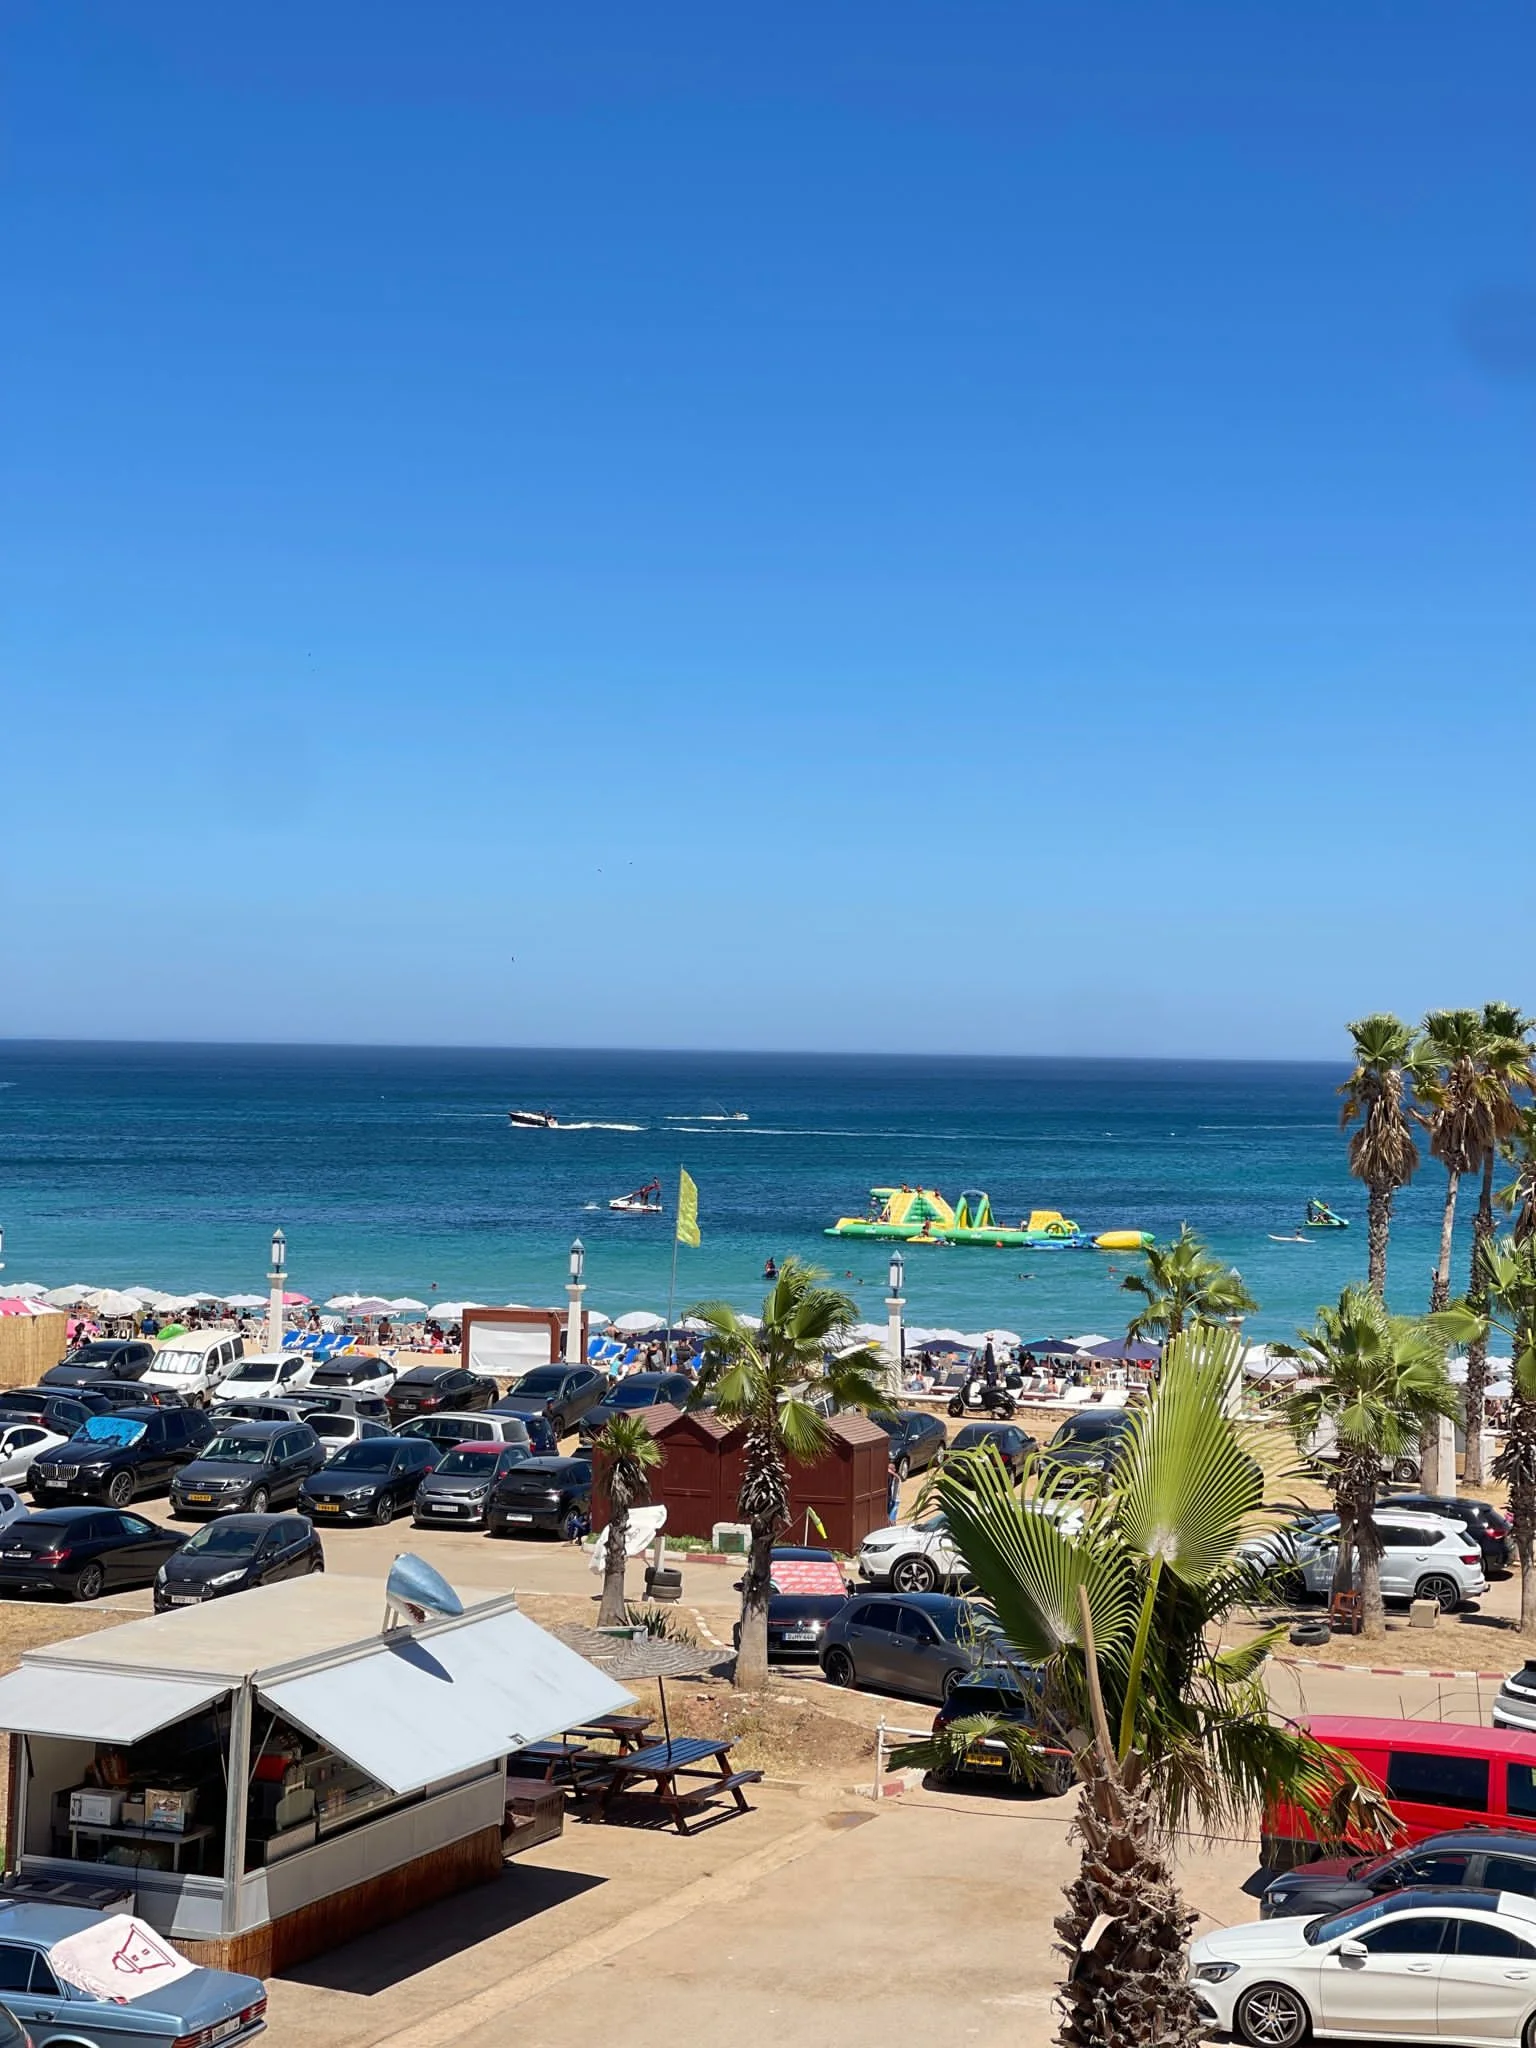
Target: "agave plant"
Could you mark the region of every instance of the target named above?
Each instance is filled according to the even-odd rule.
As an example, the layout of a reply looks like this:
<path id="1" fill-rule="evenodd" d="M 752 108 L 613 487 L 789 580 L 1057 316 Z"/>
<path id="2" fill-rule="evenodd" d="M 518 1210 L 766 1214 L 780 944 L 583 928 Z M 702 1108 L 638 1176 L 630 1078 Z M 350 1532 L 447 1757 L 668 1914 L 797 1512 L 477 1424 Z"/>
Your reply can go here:
<path id="1" fill-rule="evenodd" d="M 1089 1487 L 1043 1504 L 1014 1490 L 996 1457 L 964 1453 L 947 1460 L 932 1485 L 994 1633 L 998 1655 L 1031 1667 L 1054 1727 L 1074 1730 L 1081 1861 L 1055 1928 L 1067 1966 L 1058 2039 L 1068 2048 L 1186 2048 L 1207 2035 L 1187 1982 L 1186 1947 L 1192 1920 L 1174 1875 L 1173 1848 L 1181 1831 L 1235 1832 L 1281 1801 L 1298 1807 L 1323 1842 L 1388 1840 L 1396 1826 L 1379 1796 L 1346 1759 L 1271 1712 L 1261 1666 L 1284 1627 L 1225 1645 L 1220 1630 L 1264 1590 L 1264 1575 L 1243 1547 L 1272 1521 L 1262 1508 L 1269 1455 L 1262 1433 L 1241 1429 L 1227 1414 L 1226 1391 L 1239 1367 L 1240 1341 L 1228 1330 L 1194 1329 L 1170 1343 L 1159 1382 L 1134 1420 L 1108 1496 Z M 1010 1744 L 1020 1776 L 1047 1780 L 1053 1758 L 1030 1736 L 999 1722 L 958 1724 L 949 1739 L 898 1752 L 899 1761 L 941 1762 L 982 1727 Z"/>

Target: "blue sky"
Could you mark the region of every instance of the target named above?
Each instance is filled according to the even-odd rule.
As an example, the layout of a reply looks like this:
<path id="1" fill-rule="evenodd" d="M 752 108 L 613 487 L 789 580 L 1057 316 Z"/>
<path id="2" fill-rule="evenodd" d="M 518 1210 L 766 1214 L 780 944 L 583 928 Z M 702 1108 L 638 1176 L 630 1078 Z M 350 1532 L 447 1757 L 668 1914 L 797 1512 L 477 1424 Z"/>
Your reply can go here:
<path id="1" fill-rule="evenodd" d="M 0 535 L 1 1034 L 1329 1056 L 1349 1014 L 1504 994 L 1530 1004 L 1536 893 L 1517 833 L 1536 712 L 1536 240 L 1535 26 L 1514 5 L 991 5 L 431 7 L 356 0 L 97 7 L 23 0 L 7 9 L 0 350 L 6 490 Z"/>

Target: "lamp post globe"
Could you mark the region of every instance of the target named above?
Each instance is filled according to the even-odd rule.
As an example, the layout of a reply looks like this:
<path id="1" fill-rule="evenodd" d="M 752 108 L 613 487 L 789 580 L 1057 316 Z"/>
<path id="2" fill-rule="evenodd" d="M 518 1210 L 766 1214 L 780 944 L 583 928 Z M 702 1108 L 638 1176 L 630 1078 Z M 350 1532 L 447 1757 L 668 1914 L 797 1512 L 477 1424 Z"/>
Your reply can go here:
<path id="1" fill-rule="evenodd" d="M 274 1354 L 281 1351 L 283 1342 L 283 1298 L 285 1277 L 286 1241 L 283 1231 L 279 1226 L 273 1233 L 270 1249 L 267 1349 Z"/>
<path id="2" fill-rule="evenodd" d="M 567 1364 L 575 1365 L 583 1362 L 585 1355 L 585 1333 L 583 1325 L 584 1266 L 585 1248 L 578 1236 L 571 1244 L 569 1256 L 568 1306 L 564 1356 Z"/>

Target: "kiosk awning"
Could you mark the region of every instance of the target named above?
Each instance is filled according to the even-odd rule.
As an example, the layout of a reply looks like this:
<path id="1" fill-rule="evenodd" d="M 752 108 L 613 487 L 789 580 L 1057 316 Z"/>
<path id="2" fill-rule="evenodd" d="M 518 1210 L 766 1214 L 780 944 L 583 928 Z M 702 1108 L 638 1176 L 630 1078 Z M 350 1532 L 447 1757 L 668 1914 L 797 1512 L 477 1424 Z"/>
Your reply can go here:
<path id="1" fill-rule="evenodd" d="M 229 1689 L 228 1684 L 100 1669 L 61 1668 L 40 1664 L 25 1664 L 0 1678 L 0 1729 L 62 1738 L 131 1744 L 211 1703 Z"/>
<path id="2" fill-rule="evenodd" d="M 308 1673 L 259 1685 L 261 1699 L 396 1794 L 411 1792 L 490 1762 L 523 1746 L 622 1707 L 632 1698 L 623 1687 L 514 1609 L 477 1621 L 471 1618 L 423 1636 L 405 1639 Z"/>

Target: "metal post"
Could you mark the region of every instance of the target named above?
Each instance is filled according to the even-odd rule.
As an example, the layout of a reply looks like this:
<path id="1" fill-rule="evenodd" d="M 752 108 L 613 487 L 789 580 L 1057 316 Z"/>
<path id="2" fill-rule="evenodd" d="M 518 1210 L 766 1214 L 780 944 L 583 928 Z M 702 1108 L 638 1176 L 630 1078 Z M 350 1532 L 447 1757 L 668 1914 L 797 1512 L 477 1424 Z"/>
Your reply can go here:
<path id="1" fill-rule="evenodd" d="M 253 1703 L 253 1687 L 248 1680 L 233 1692 L 226 1781 L 226 1821 L 224 1851 L 224 1889 L 221 1928 L 226 1935 L 238 1934 L 245 1851 Z"/>

